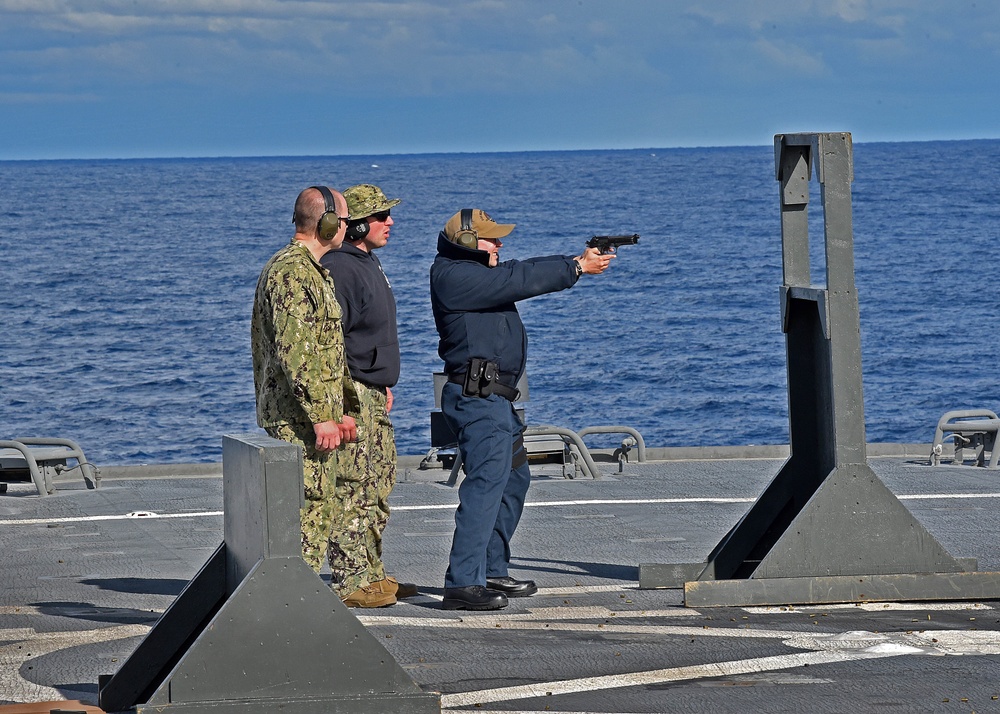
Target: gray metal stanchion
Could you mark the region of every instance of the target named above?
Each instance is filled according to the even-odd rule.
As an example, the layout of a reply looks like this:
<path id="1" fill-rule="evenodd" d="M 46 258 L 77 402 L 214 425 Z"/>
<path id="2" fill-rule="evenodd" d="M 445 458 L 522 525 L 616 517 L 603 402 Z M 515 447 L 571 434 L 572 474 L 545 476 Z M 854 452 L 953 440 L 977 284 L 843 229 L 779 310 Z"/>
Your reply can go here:
<path id="1" fill-rule="evenodd" d="M 303 502 L 301 450 L 296 446 L 261 435 L 224 436 L 224 541 L 114 676 L 100 678 L 99 701 L 104 711 L 175 712 L 182 714 L 273 714 L 381 714 L 389 712 L 440 713 L 440 694 L 422 691 L 382 645 L 358 621 L 301 557 L 300 509 Z"/>
<path id="2" fill-rule="evenodd" d="M 776 135 L 775 139 L 776 178 L 780 183 L 780 198 L 784 280 L 781 290 L 781 319 L 786 338 L 791 456 L 752 507 L 712 551 L 705 563 L 672 565 L 640 564 L 640 588 L 684 586 L 687 606 L 765 605 L 893 600 L 978 599 L 1000 598 L 1000 573 L 977 573 L 974 559 L 953 558 L 888 489 L 867 464 L 864 420 L 858 300 L 854 280 L 851 186 L 854 177 L 850 133 Z M 826 287 L 811 286 L 808 233 L 809 183 L 814 165 L 820 186 L 825 227 Z"/>

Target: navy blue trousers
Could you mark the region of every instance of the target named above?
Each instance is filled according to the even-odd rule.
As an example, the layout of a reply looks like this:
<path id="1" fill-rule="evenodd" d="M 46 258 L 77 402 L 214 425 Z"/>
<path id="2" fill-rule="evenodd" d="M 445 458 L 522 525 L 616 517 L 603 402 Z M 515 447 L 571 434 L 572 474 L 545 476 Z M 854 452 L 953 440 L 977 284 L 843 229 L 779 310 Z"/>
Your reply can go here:
<path id="1" fill-rule="evenodd" d="M 485 398 L 463 396 L 461 385 L 447 382 L 442 391 L 442 411 L 448 423 L 458 436 L 458 445 L 467 474 L 459 488 L 460 503 L 455 515 L 455 531 L 445 581 L 446 588 L 486 585 L 486 577 L 506 577 L 510 558 L 510 542 L 521 516 L 530 479 L 522 434 L 524 427 L 509 401 L 495 395 Z"/>

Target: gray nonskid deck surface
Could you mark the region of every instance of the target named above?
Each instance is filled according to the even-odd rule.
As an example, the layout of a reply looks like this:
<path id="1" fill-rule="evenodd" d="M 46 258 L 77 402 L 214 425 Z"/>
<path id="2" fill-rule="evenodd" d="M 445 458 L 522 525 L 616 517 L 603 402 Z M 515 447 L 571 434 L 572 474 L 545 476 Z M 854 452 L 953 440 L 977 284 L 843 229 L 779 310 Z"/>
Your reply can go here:
<path id="1" fill-rule="evenodd" d="M 422 595 L 387 609 L 354 611 L 422 687 L 442 692 L 446 709 L 478 711 L 647 712 L 682 711 L 1000 711 L 1000 612 L 996 603 L 879 604 L 801 607 L 688 609 L 679 590 L 640 591 L 636 587 L 638 562 L 701 562 L 778 470 L 781 460 L 719 460 L 633 464 L 620 474 L 608 463 L 602 481 L 543 476 L 534 479 L 515 544 L 512 574 L 537 580 L 541 592 L 494 613 L 447 612 L 438 607 L 458 491 L 442 484 L 448 473 L 404 470 L 392 498 L 394 511 L 385 535 L 386 562 L 392 575 L 420 584 Z M 0 542 L 6 556 L 0 569 L 0 702 L 76 699 L 95 701 L 97 676 L 114 671 L 222 539 L 220 477 L 130 479 L 127 473 L 90 492 L 72 482 L 62 482 L 56 495 L 42 499 L 18 484 L 0 499 Z M 979 558 L 979 570 L 1000 570 L 996 544 L 1000 475 L 971 467 L 929 467 L 904 458 L 872 459 L 873 468 L 952 555 Z"/>

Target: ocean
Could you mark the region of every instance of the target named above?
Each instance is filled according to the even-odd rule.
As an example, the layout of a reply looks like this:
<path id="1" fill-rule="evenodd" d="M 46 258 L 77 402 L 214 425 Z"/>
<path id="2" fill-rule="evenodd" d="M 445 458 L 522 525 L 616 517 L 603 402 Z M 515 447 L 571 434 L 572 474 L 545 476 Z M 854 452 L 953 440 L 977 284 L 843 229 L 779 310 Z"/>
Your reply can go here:
<path id="1" fill-rule="evenodd" d="M 248 321 L 255 283 L 265 261 L 291 238 L 291 204 L 300 189 L 320 182 L 338 188 L 369 181 L 399 199 L 389 243 L 379 254 L 397 298 L 403 369 L 392 413 L 400 454 L 423 454 L 429 450 L 434 371 L 441 367 L 428 294 L 428 274 L 440 228 L 452 212 L 474 206 L 518 227 L 502 249 L 503 259 L 579 252 L 592 234 L 640 233 L 640 244 L 623 248 L 605 275 L 584 277 L 573 289 L 520 303 L 529 338 L 527 422 L 571 428 L 621 424 L 640 430 L 648 446 L 787 444 L 787 384 L 779 308 L 781 241 L 773 146 L 752 147 L 417 155 L 0 162 L 0 439 L 37 436 L 75 438 L 97 465 L 219 461 L 222 435 L 256 432 Z M 930 443 L 938 417 L 950 409 L 1000 408 L 996 352 L 1000 327 L 1000 140 L 906 143 L 856 143 L 853 193 L 856 275 L 860 306 L 867 439 L 871 442 Z M 824 283 L 819 186 L 812 181 L 814 283 Z M 593 447 L 615 446 L 621 436 L 593 436 L 586 441 Z"/>

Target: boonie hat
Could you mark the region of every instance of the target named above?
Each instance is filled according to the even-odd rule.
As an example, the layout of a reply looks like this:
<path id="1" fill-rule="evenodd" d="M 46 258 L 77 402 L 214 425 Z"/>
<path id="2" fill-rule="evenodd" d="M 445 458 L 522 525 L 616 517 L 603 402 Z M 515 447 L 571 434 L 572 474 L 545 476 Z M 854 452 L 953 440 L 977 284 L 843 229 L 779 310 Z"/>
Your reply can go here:
<path id="1" fill-rule="evenodd" d="M 516 224 L 498 224 L 484 211 L 480 209 L 473 209 L 470 225 L 471 230 L 475 232 L 479 238 L 492 239 L 505 237 L 512 232 Z M 462 231 L 461 210 L 452 216 L 445 224 L 444 231 L 446 237 L 450 242 L 455 242 L 456 234 Z"/>
<path id="2" fill-rule="evenodd" d="M 349 212 L 348 216 L 349 220 L 358 220 L 382 211 L 388 210 L 400 203 L 400 199 L 388 199 L 379 187 L 371 184 L 359 184 L 346 189 L 343 194 L 346 200 Z"/>

